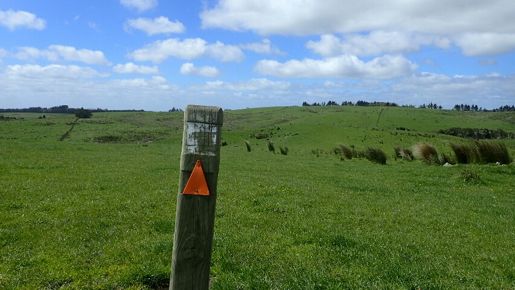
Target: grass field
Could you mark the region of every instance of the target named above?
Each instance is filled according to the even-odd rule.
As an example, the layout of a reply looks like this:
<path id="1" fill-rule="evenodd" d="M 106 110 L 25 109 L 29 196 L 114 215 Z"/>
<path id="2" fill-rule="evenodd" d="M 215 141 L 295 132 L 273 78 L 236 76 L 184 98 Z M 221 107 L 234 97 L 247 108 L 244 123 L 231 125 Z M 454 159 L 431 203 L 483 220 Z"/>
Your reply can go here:
<path id="1" fill-rule="evenodd" d="M 333 289 L 356 288 L 476 288 L 515 289 L 515 165 L 475 164 L 446 167 L 393 159 L 393 146 L 408 147 L 420 142 L 431 143 L 441 152 L 451 155 L 450 143 L 465 143 L 471 141 L 436 133 L 440 129 L 455 127 L 500 129 L 515 132 L 515 114 L 439 111 L 420 109 L 369 107 L 280 107 L 226 111 L 222 139 L 228 143 L 222 147 L 211 276 L 213 289 Z M 157 288 L 167 286 L 170 270 L 182 131 L 182 113 L 139 113 L 95 113 L 92 119 L 81 119 L 64 140 L 59 140 L 76 119 L 71 115 L 46 114 L 46 119 L 37 119 L 41 114 L 4 114 L 18 119 L 0 122 L 0 289 L 52 289 Z M 358 149 L 381 147 L 389 157 L 385 166 L 363 159 L 341 160 L 331 152 L 339 144 L 353 145 Z M 272 154 L 267 150 L 267 140 L 252 138 L 257 133 L 268 134 L 276 146 L 288 146 L 288 155 Z M 515 157 L 515 139 L 505 139 L 510 155 Z M 244 140 L 249 141 L 252 151 L 247 152 Z"/>

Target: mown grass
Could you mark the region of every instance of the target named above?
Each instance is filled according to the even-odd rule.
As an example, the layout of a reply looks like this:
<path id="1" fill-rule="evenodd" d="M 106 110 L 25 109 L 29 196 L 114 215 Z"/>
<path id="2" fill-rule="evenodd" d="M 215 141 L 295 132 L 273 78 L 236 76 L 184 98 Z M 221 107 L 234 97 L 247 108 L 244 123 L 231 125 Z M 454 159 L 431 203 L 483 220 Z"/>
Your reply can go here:
<path id="1" fill-rule="evenodd" d="M 513 114 L 446 112 L 396 108 L 384 109 L 378 121 L 379 108 L 330 108 L 275 108 L 226 111 L 223 138 L 229 145 L 222 147 L 211 276 L 213 289 L 331 289 L 354 288 L 515 288 L 515 253 L 512 249 L 515 238 L 515 171 L 513 164 L 505 166 L 475 164 L 444 167 L 389 158 L 386 166 L 355 158 L 342 162 L 330 151 L 339 144 L 354 145 L 358 148 L 374 147 L 390 153 L 395 146 L 406 148 L 418 143 L 431 143 L 441 152 L 451 153 L 450 143 L 465 143 L 464 139 L 437 134 L 438 129 L 462 126 L 514 131 Z M 169 279 L 183 116 L 179 113 L 96 113 L 91 120 L 80 120 L 66 140 L 58 141 L 74 120 L 74 116 L 50 115 L 41 121 L 36 114 L 17 114 L 21 119 L 0 122 L 0 288 L 158 288 L 166 285 Z M 268 141 L 289 149 L 288 155 L 269 154 Z M 96 142 L 100 136 L 122 136 L 115 142 Z M 260 131 L 269 134 L 268 140 L 249 137 Z M 515 141 L 503 140 L 513 157 Z M 245 140 L 253 147 L 247 153 Z M 399 126 L 410 130 L 396 130 Z"/>

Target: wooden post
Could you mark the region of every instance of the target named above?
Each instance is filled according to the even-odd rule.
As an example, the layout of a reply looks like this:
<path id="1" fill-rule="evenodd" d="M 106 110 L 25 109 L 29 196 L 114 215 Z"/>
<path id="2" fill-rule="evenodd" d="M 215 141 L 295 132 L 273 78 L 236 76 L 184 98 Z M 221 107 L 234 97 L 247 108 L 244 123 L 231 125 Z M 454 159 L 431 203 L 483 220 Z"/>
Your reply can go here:
<path id="1" fill-rule="evenodd" d="M 173 249 L 170 289 L 208 289 L 214 224 L 217 181 L 220 159 L 221 128 L 223 123 L 223 113 L 222 108 L 190 105 L 186 109 L 184 116 L 184 122 L 183 141 L 180 166 L 179 192 L 177 197 L 176 218 Z M 183 191 L 198 160 L 200 160 L 209 190 L 209 195 L 201 195 L 183 194 Z"/>

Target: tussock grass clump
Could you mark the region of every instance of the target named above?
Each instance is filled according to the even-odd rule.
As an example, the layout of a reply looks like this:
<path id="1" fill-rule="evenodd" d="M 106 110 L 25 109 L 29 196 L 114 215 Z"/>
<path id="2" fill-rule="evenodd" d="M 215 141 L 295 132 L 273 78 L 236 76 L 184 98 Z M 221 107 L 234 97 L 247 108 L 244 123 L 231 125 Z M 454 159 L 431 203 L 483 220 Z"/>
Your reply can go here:
<path id="1" fill-rule="evenodd" d="M 333 150 L 336 155 L 340 155 L 342 157 L 340 158 L 352 159 L 354 154 L 353 155 L 353 150 L 345 145 L 341 144 L 337 146 L 339 147 L 334 148 L 334 150 Z"/>
<path id="2" fill-rule="evenodd" d="M 451 157 L 448 155 L 444 153 L 442 153 L 439 157 L 439 163 L 443 165 L 448 164 L 455 164 L 455 160 Z"/>
<path id="3" fill-rule="evenodd" d="M 372 162 L 380 164 L 386 164 L 387 157 L 383 150 L 376 148 L 370 148 L 370 147 L 366 149 L 365 154 L 365 158 Z"/>
<path id="4" fill-rule="evenodd" d="M 250 141 L 245 140 L 244 142 L 247 150 L 247 152 L 251 152 L 251 146 L 249 142 Z"/>
<path id="5" fill-rule="evenodd" d="M 413 146 L 413 150 L 412 150 L 414 158 L 421 160 L 426 163 L 429 164 L 438 164 L 439 162 L 438 154 L 437 150 L 433 146 L 426 143 L 420 143 Z"/>
<path id="6" fill-rule="evenodd" d="M 485 141 L 476 141 L 475 144 L 479 153 L 480 159 L 482 163 L 494 163 L 498 162 L 502 164 L 510 164 L 512 161 L 512 159 L 507 148 L 504 143 Z"/>
<path id="7" fill-rule="evenodd" d="M 455 154 L 456 160 L 458 163 L 465 164 L 474 163 L 478 161 L 479 159 L 479 154 L 475 145 L 471 144 L 450 144 L 451 148 Z"/>
<path id="8" fill-rule="evenodd" d="M 268 149 L 269 151 L 275 154 L 275 146 L 272 141 L 268 141 L 268 145 L 267 143 Z"/>
<path id="9" fill-rule="evenodd" d="M 475 172 L 469 169 L 464 169 L 460 174 L 461 179 L 465 182 L 467 183 L 476 184 L 481 182 L 480 176 Z"/>
<path id="10" fill-rule="evenodd" d="M 507 148 L 504 143 L 495 142 L 491 141 L 477 141 L 473 144 L 451 144 L 451 147 L 456 157 L 457 162 L 462 164 L 475 163 L 494 163 L 498 162 L 502 164 L 508 164 L 512 162 L 512 159 Z"/>
<path id="11" fill-rule="evenodd" d="M 395 147 L 394 148 L 394 155 L 396 159 L 399 158 L 405 160 L 412 161 L 413 159 L 413 154 L 411 150 L 410 149 L 402 148 L 398 146 L 397 146 Z"/>
<path id="12" fill-rule="evenodd" d="M 280 153 L 283 155 L 287 155 L 289 150 L 288 147 L 285 146 L 285 147 L 280 146 L 279 149 L 280 149 Z"/>
<path id="13" fill-rule="evenodd" d="M 341 153 L 344 157 L 348 159 L 352 159 L 353 155 L 353 153 L 351 149 L 351 148 L 348 147 L 344 145 L 340 145 Z"/>

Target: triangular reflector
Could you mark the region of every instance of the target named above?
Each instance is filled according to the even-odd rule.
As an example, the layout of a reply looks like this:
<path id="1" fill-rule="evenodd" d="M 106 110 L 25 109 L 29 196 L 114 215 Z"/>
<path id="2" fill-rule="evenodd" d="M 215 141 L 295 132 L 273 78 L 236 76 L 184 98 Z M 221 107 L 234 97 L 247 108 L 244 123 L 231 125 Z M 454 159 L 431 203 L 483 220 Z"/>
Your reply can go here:
<path id="1" fill-rule="evenodd" d="M 208 186 L 205 177 L 200 160 L 197 160 L 192 172 L 183 190 L 182 194 L 207 196 L 210 194 Z"/>

